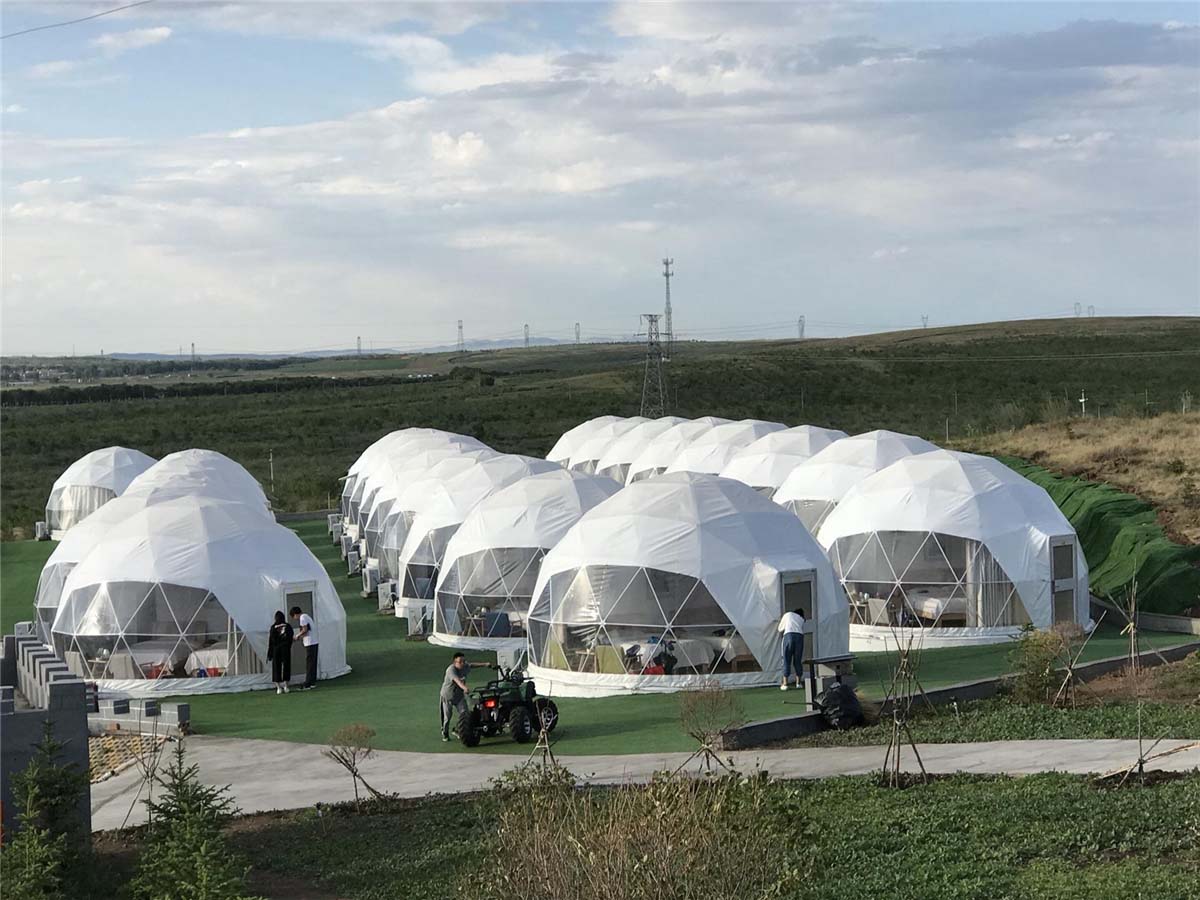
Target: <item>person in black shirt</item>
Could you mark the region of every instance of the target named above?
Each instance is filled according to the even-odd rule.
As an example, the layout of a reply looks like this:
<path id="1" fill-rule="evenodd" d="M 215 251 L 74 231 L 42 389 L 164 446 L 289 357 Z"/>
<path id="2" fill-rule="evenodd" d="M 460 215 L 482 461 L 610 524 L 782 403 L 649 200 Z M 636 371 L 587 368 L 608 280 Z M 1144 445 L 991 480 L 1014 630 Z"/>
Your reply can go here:
<path id="1" fill-rule="evenodd" d="M 291 657 L 294 632 L 282 611 L 276 611 L 274 621 L 269 632 L 267 657 L 272 666 L 272 681 L 276 686 L 277 694 L 288 693 L 288 685 L 291 675 Z"/>

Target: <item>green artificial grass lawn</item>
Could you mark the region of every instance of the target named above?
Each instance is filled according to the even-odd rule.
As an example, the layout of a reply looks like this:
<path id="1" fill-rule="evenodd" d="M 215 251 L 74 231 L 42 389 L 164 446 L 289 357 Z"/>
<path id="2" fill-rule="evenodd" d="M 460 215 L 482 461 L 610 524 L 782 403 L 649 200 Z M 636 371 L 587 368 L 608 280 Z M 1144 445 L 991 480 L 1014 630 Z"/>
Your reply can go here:
<path id="1" fill-rule="evenodd" d="M 353 673 L 335 680 L 321 682 L 317 690 L 278 696 L 268 691 L 184 698 L 191 706 L 193 726 L 197 733 L 324 744 L 338 727 L 364 722 L 377 732 L 375 747 L 395 750 L 489 753 L 528 753 L 530 749 L 503 737 L 488 740 L 470 752 L 456 742 L 442 743 L 438 729 L 437 693 L 452 650 L 407 640 L 404 620 L 377 613 L 375 598 L 361 598 L 359 577 L 349 578 L 337 549 L 330 543 L 324 519 L 312 519 L 292 526 L 327 568 L 347 610 L 347 657 Z M 696 743 L 679 726 L 677 695 L 642 695 L 596 699 L 559 698 L 560 724 L 556 734 L 556 752 L 566 754 L 612 754 L 692 750 Z M 993 676 L 1008 670 L 1009 645 L 924 651 L 918 675 L 926 689 Z M 3 543 L 3 619 L 6 630 L 16 621 L 29 618 L 39 570 L 53 543 Z M 803 713 L 801 694 L 770 688 L 741 690 L 735 693 L 748 722 Z M 880 697 L 892 663 L 888 653 L 860 654 L 854 663 L 861 691 L 866 697 Z M 1091 640 L 1083 657 L 1084 661 L 1122 654 L 1128 645 L 1115 628 L 1104 629 Z M 1142 632 L 1142 647 L 1163 647 L 1185 642 L 1185 636 Z M 471 652 L 468 658 L 494 661 L 494 654 Z M 471 680 L 477 683 L 489 676 L 485 670 Z"/>

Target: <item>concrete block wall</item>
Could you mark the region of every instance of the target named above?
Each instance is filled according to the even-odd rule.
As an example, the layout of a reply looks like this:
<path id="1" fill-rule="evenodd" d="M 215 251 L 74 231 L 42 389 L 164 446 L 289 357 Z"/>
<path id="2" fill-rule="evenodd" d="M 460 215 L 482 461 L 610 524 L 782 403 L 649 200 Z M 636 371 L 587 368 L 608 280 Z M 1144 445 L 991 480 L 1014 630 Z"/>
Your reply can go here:
<path id="1" fill-rule="evenodd" d="M 86 685 L 43 645 L 31 636 L 4 635 L 0 665 L 0 801 L 3 805 L 3 827 L 6 835 L 16 826 L 11 778 L 28 766 L 48 722 L 55 739 L 64 744 L 62 762 L 75 764 L 86 772 L 89 765 Z M 78 813 L 90 832 L 90 791 L 85 791 L 79 805 Z"/>

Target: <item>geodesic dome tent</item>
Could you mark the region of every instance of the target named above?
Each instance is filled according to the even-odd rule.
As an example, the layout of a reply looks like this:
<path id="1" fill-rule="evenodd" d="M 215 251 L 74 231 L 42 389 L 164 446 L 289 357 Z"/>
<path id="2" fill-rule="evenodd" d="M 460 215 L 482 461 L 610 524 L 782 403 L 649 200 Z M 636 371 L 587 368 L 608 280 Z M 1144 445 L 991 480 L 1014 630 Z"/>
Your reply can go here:
<path id="1" fill-rule="evenodd" d="M 617 492 L 622 485 L 610 478 L 561 469 L 525 477 L 483 499 L 471 510 L 447 544 L 437 580 L 432 643 L 468 649 L 523 650 L 526 644 L 526 617 L 543 556 L 590 509 Z"/>
<path id="2" fill-rule="evenodd" d="M 824 552 L 794 516 L 739 481 L 692 473 L 670 473 L 633 483 L 584 515 L 543 559 L 528 619 L 530 672 L 542 690 L 552 695 L 589 696 L 698 688 L 713 680 L 730 688 L 778 682 L 782 642 L 776 627 L 784 609 L 806 608 L 811 632 L 805 646 L 807 658 L 830 659 L 847 655 L 847 599 Z"/>
<path id="3" fill-rule="evenodd" d="M 1072 526 L 1045 491 L 996 460 L 965 453 L 939 450 L 903 458 L 851 487 L 819 530 L 819 541 L 826 548 L 851 600 L 850 649 L 882 650 L 911 635 L 925 647 L 1002 642 L 1015 638 L 1023 626 L 1046 628 L 1059 624 L 1090 624 L 1087 564 Z"/>
<path id="4" fill-rule="evenodd" d="M 50 629 L 60 604 L 64 584 L 72 569 L 120 523 L 148 506 L 193 495 L 245 503 L 250 512 L 270 523 L 275 522 L 269 503 L 258 482 L 237 463 L 214 451 L 193 449 L 170 454 L 157 462 L 135 479 L 121 496 L 111 501 L 69 531 L 55 548 L 42 568 L 35 595 L 35 622 L 40 640 L 51 643 Z"/>
<path id="5" fill-rule="evenodd" d="M 551 461 L 556 462 L 565 467 L 569 466 L 571 456 L 590 433 L 604 425 L 620 420 L 623 417 L 612 415 L 605 415 L 590 419 L 573 427 L 561 435 L 545 458 Z"/>
<path id="6" fill-rule="evenodd" d="M 612 444 L 623 435 L 650 421 L 642 416 L 635 416 L 603 424 L 591 430 L 580 442 L 571 455 L 568 467 L 586 474 L 594 474 L 600 459 Z"/>
<path id="7" fill-rule="evenodd" d="M 543 459 L 513 454 L 500 454 L 478 459 L 475 464 L 458 474 L 430 485 L 430 490 L 418 500 L 399 559 L 398 574 L 400 596 L 402 600 L 429 600 L 433 598 L 439 570 L 448 542 L 471 510 L 484 499 L 527 476 L 562 469 L 559 464 Z"/>
<path id="8" fill-rule="evenodd" d="M 772 499 L 796 514 L 810 531 L 816 534 L 826 518 L 849 489 L 866 477 L 905 457 L 938 449 L 935 445 L 918 437 L 884 430 L 877 430 L 837 440 L 793 469 L 774 494 Z"/>
<path id="9" fill-rule="evenodd" d="M 475 450 L 465 450 L 436 462 L 423 472 L 413 474 L 400 489 L 383 523 L 378 544 L 378 556 L 381 579 L 397 580 L 402 573 L 400 558 L 410 528 L 420 507 L 428 496 L 447 480 L 472 468 L 481 460 L 502 455 L 489 448 L 480 448 Z"/>
<path id="10" fill-rule="evenodd" d="M 736 452 L 720 473 L 723 477 L 732 478 L 750 486 L 770 498 L 793 469 L 833 442 L 847 436 L 845 432 L 808 425 L 802 425 L 766 434 Z"/>
<path id="11" fill-rule="evenodd" d="M 276 611 L 299 606 L 314 618 L 320 642 L 318 676 L 327 679 L 347 673 L 344 610 L 326 571 L 292 531 L 269 520 L 245 503 L 190 495 L 148 506 L 119 523 L 70 571 L 51 631 L 53 648 L 75 674 L 98 683 L 102 690 L 137 695 L 226 692 L 270 686 L 270 675 L 266 660 L 268 631 Z M 303 664 L 293 661 L 293 674 L 303 673 Z"/>
<path id="12" fill-rule="evenodd" d="M 666 473 L 687 471 L 705 474 L 719 474 L 739 450 L 770 433 L 787 430 L 784 424 L 749 419 L 716 425 L 681 449 L 675 460 L 667 467 Z"/>
<path id="13" fill-rule="evenodd" d="M 632 461 L 629 466 L 626 483 L 630 484 L 663 473 L 676 459 L 682 450 L 705 433 L 717 426 L 729 423 L 729 420 L 716 417 L 703 417 L 683 422 L 668 429 L 650 441 Z"/>
<path id="14" fill-rule="evenodd" d="M 122 494 L 135 478 L 155 463 L 153 458 L 137 450 L 120 447 L 107 447 L 90 452 L 72 463 L 55 481 L 45 507 L 45 517 L 52 539 L 58 540 L 72 527 L 109 501 Z"/>
<path id="15" fill-rule="evenodd" d="M 656 419 L 645 421 L 616 438 L 606 449 L 595 465 L 595 473 L 615 480 L 624 485 L 631 464 L 636 457 L 652 440 L 673 427 L 689 420 L 673 416 L 667 416 Z"/>

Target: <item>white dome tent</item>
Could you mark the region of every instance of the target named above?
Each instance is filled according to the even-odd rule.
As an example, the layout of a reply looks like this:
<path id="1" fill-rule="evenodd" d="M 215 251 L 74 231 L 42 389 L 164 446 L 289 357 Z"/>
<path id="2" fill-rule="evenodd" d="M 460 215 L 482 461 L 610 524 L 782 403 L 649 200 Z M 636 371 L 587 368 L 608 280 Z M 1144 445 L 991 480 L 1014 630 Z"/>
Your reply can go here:
<path id="1" fill-rule="evenodd" d="M 697 419 L 683 422 L 667 430 L 650 441 L 629 465 L 626 483 L 631 484 L 662 473 L 674 462 L 682 450 L 705 433 L 717 426 L 729 423 L 729 420 L 716 417 L 702 417 Z"/>
<path id="2" fill-rule="evenodd" d="M 851 650 L 884 650 L 911 635 L 924 647 L 953 646 L 1009 641 L 1028 625 L 1043 629 L 1066 623 L 1090 626 L 1087 564 L 1072 526 L 1044 490 L 992 458 L 940 450 L 904 458 L 859 482 L 848 491 L 820 529 L 819 536 L 850 596 L 852 611 L 850 631 Z"/>
<path id="3" fill-rule="evenodd" d="M 118 524 L 70 571 L 52 628 L 52 645 L 73 672 L 96 682 L 103 691 L 136 696 L 230 692 L 270 686 L 270 675 L 266 660 L 268 631 L 275 612 L 298 606 L 313 615 L 320 640 L 319 678 L 331 678 L 346 674 L 345 612 L 326 571 L 292 531 L 266 519 L 247 504 L 191 495 L 149 506 Z M 293 662 L 293 677 L 303 674 L 303 666 Z"/>
<path id="4" fill-rule="evenodd" d="M 651 421 L 641 416 L 635 416 L 604 424 L 590 431 L 571 455 L 568 468 L 588 474 L 595 474 L 599 460 L 613 443 L 622 436 Z"/>
<path id="5" fill-rule="evenodd" d="M 381 579 L 397 580 L 403 572 L 400 566 L 400 556 L 417 511 L 428 496 L 447 480 L 472 468 L 481 460 L 503 455 L 489 448 L 482 448 L 475 450 L 466 450 L 436 462 L 429 468 L 419 474 L 415 473 L 399 491 L 397 497 L 384 521 L 378 550 Z"/>
<path id="6" fill-rule="evenodd" d="M 833 442 L 847 436 L 845 432 L 808 425 L 802 425 L 766 434 L 736 452 L 720 473 L 724 477 L 733 478 L 754 488 L 770 498 L 794 468 Z"/>
<path id="7" fill-rule="evenodd" d="M 55 481 L 45 507 L 45 515 L 51 538 L 57 541 L 71 528 L 109 501 L 122 494 L 135 478 L 155 463 L 153 458 L 137 450 L 120 447 L 107 447 L 90 452 L 72 463 Z"/>
<path id="8" fill-rule="evenodd" d="M 810 531 L 816 534 L 826 518 L 849 489 L 863 479 L 902 458 L 939 449 L 935 445 L 919 437 L 883 430 L 877 430 L 839 439 L 793 469 L 774 494 L 772 499 L 796 514 Z"/>
<path id="9" fill-rule="evenodd" d="M 192 495 L 198 495 L 245 503 L 249 511 L 273 524 L 274 518 L 265 495 L 256 481 L 238 464 L 218 452 L 205 450 L 187 450 L 168 455 L 135 479 L 121 496 L 111 501 L 68 532 L 47 559 L 40 574 L 35 597 L 35 622 L 39 637 L 45 643 L 51 643 L 50 629 L 60 603 L 64 583 L 73 568 L 121 522 L 151 505 Z"/>
<path id="10" fill-rule="evenodd" d="M 432 485 L 428 493 L 418 500 L 399 559 L 398 574 L 401 603 L 397 603 L 397 616 L 411 605 L 408 601 L 432 601 L 439 569 L 448 542 L 471 510 L 485 498 L 527 476 L 562 469 L 559 464 L 543 459 L 513 454 L 499 454 L 477 460 L 475 464 L 459 474 Z"/>
<path id="11" fill-rule="evenodd" d="M 672 416 L 645 421 L 616 438 L 607 448 L 596 464 L 595 473 L 615 480 L 624 484 L 628 475 L 630 465 L 640 452 L 654 439 L 676 425 L 689 421 L 688 419 Z"/>
<path id="12" fill-rule="evenodd" d="M 691 472 L 718 475 L 739 450 L 770 433 L 787 430 L 784 424 L 748 419 L 717 425 L 698 437 L 681 450 L 675 460 L 667 467 L 666 472 Z"/>
<path id="13" fill-rule="evenodd" d="M 447 545 L 438 576 L 431 643 L 459 648 L 519 651 L 526 647 L 526 617 L 543 556 L 582 515 L 622 488 L 615 480 L 562 469 L 525 477 L 479 502 L 468 514 Z"/>
<path id="14" fill-rule="evenodd" d="M 571 457 L 585 439 L 594 431 L 607 424 L 621 420 L 621 416 L 605 415 L 593 418 L 577 425 L 562 434 L 545 458 L 551 461 L 556 462 L 564 467 L 568 467 Z"/>
<path id="15" fill-rule="evenodd" d="M 744 484 L 710 475 L 674 472 L 634 483 L 587 512 L 543 559 L 528 620 L 530 671 L 541 689 L 554 696 L 596 696 L 699 688 L 713 680 L 729 688 L 778 683 L 782 643 L 776 627 L 784 608 L 806 607 L 811 630 L 805 656 L 830 660 L 847 655 L 848 610 L 846 597 L 824 552 L 794 516 Z"/>

